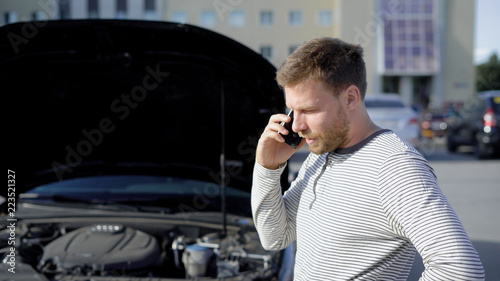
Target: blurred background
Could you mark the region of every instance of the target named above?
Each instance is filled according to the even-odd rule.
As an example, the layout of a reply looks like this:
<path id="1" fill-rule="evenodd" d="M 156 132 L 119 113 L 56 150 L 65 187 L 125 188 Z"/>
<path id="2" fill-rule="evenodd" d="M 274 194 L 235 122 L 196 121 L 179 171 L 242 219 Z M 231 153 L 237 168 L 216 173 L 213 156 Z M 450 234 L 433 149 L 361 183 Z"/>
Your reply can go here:
<path id="1" fill-rule="evenodd" d="M 478 105 L 477 93 L 500 89 L 500 38 L 496 29 L 500 24 L 500 1 L 494 0 L 319 0 L 310 1 L 290 0 L 199 0 L 193 1 L 174 0 L 0 0 L 1 25 L 21 21 L 38 20 L 39 24 L 26 28 L 26 39 L 42 27 L 45 20 L 74 19 L 118 19 L 168 21 L 200 26 L 225 35 L 246 45 L 270 61 L 275 67 L 279 67 L 287 56 L 306 40 L 319 36 L 335 37 L 363 46 L 368 76 L 367 95 L 393 93 L 400 101 L 389 105 L 384 102 L 374 103 L 373 117 L 379 125 L 397 131 L 415 146 L 427 152 L 435 149 L 436 144 L 446 145 L 450 152 L 455 152 L 464 145 L 475 147 L 478 158 L 490 158 L 495 152 L 492 147 L 499 147 L 500 139 L 493 146 L 491 134 L 500 138 L 496 132 L 489 132 L 487 136 L 477 134 L 489 125 L 498 125 L 496 121 L 491 124 L 484 124 L 484 118 L 498 115 L 500 98 L 493 99 L 491 104 Z M 476 112 L 478 116 L 471 117 L 469 112 Z M 403 110 L 401 104 L 413 111 Z M 449 134 L 458 138 L 446 138 Z"/>
<path id="2" fill-rule="evenodd" d="M 201 26 L 226 35 L 248 46 L 268 59 L 277 67 L 302 42 L 316 36 L 327 36 L 338 37 L 346 41 L 364 46 L 368 72 L 368 92 L 378 93 L 385 92 L 399 93 L 406 103 L 411 104 L 418 109 L 441 109 L 450 103 L 463 102 L 477 90 L 488 90 L 500 87 L 498 80 L 477 77 L 477 66 L 493 60 L 498 64 L 498 54 L 500 47 L 500 37 L 495 30 L 498 22 L 499 0 L 413 0 L 409 1 L 395 0 L 319 0 L 311 1 L 289 0 L 198 0 L 194 1 L 174 0 L 1 0 L 0 4 L 1 24 L 30 20 L 99 18 L 140 19 L 178 22 Z"/>
<path id="3" fill-rule="evenodd" d="M 377 111 L 387 113 L 378 122 L 384 126 L 406 131 L 408 138 L 429 160 L 435 169 L 441 187 L 458 214 L 474 244 L 479 251 L 487 272 L 487 280 L 500 280 L 500 223 L 497 218 L 500 211 L 500 161 L 498 157 L 499 136 L 500 72 L 500 38 L 498 30 L 500 23 L 500 0 L 315 0 L 311 1 L 289 0 L 40 0 L 0 0 L 0 25 L 23 21 L 38 20 L 38 25 L 27 25 L 24 36 L 29 39 L 46 20 L 75 19 L 118 19 L 168 21 L 200 26 L 228 36 L 246 45 L 266 58 L 276 67 L 303 42 L 316 36 L 332 36 L 364 47 L 368 78 L 368 95 L 378 96 L 392 93 L 398 100 L 373 102 L 387 108 Z M 291 162 L 291 179 L 307 153 L 306 149 L 295 154 Z M 409 280 L 417 280 L 422 268 L 418 258 Z M 403 106 L 411 109 L 411 113 L 401 110 L 396 109 Z"/>

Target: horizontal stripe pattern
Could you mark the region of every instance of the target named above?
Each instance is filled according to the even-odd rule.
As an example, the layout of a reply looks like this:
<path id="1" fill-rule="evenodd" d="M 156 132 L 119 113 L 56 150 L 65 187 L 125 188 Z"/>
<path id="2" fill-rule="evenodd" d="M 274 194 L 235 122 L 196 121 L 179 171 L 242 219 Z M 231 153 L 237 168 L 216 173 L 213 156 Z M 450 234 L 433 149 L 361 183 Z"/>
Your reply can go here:
<path id="1" fill-rule="evenodd" d="M 422 274 L 421 280 L 484 280 L 484 270 L 478 255 L 458 218 L 438 186 L 436 176 L 429 164 L 414 148 L 391 131 L 381 131 L 373 135 L 355 150 L 341 150 L 321 155 L 310 154 L 299 171 L 297 178 L 283 195 L 279 183 L 284 166 L 277 170 L 268 170 L 256 163 L 252 193 L 252 206 L 254 221 L 264 248 L 271 250 L 283 249 L 295 241 L 297 245 L 295 272 L 295 280 L 406 280 L 412 265 L 416 249 L 422 256 L 426 270 Z"/>

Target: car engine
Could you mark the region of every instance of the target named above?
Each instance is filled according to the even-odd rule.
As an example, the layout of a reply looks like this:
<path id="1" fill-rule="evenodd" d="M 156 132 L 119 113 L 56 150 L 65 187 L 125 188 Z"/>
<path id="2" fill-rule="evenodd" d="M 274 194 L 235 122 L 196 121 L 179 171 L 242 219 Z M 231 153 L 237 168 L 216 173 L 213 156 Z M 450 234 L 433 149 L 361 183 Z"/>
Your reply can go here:
<path id="1" fill-rule="evenodd" d="M 21 274 L 16 276 L 16 280 L 137 280 L 257 280 L 276 280 L 276 272 L 282 253 L 265 251 L 261 246 L 256 232 L 244 224 L 237 230 L 233 229 L 223 236 L 219 230 L 200 225 L 150 225 L 141 228 L 139 222 L 128 225 L 120 223 L 99 222 L 87 225 L 73 225 L 69 223 L 21 223 L 16 231 L 16 262 Z M 0 232 L 0 255 L 5 266 L 12 255 L 8 242 L 9 232 L 3 228 Z"/>

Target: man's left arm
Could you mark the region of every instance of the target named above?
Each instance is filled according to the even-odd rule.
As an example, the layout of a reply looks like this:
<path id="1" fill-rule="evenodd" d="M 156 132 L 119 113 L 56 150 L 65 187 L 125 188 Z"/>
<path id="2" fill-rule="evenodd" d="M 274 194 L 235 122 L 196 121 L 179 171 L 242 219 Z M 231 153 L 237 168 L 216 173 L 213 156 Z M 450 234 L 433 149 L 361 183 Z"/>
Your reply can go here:
<path id="1" fill-rule="evenodd" d="M 434 173 L 428 162 L 419 154 L 412 152 L 407 152 L 391 156 L 381 167 L 378 178 L 380 189 L 380 196 L 389 221 L 394 231 L 400 235 L 408 238 L 413 244 L 422 257 L 426 269 L 422 274 L 421 281 L 430 280 L 484 280 L 485 276 L 484 269 L 478 254 L 474 248 L 459 219 L 439 187 Z"/>

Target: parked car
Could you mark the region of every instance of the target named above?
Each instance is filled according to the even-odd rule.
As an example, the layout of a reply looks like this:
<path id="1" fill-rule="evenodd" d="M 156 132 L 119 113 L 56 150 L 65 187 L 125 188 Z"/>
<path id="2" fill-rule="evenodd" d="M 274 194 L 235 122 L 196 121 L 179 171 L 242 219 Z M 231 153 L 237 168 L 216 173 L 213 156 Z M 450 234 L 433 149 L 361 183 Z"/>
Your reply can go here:
<path id="1" fill-rule="evenodd" d="M 480 159 L 489 158 L 500 152 L 500 91 L 492 91 L 480 92 L 457 109 L 455 115 L 448 119 L 448 130 L 447 147 L 450 152 L 455 152 L 459 146 L 473 146 L 475 155 Z"/>
<path id="2" fill-rule="evenodd" d="M 437 111 L 428 111 L 422 114 L 420 123 L 421 127 L 421 136 L 427 138 L 431 139 L 436 138 L 442 138 L 446 136 L 447 128 L 446 117 L 444 113 Z"/>
<path id="3" fill-rule="evenodd" d="M 401 95 L 391 93 L 373 94 L 368 93 L 365 97 L 365 105 L 369 115 L 374 122 L 374 123 L 383 128 L 390 129 L 398 134 L 412 145 L 417 146 L 418 143 L 420 127 L 418 119 L 418 115 L 410 106 L 405 104 L 400 96 Z"/>
<path id="4" fill-rule="evenodd" d="M 0 279 L 31 280 L 183 280 L 285 280 L 290 277 L 293 267 L 293 245 L 283 251 L 267 251 L 262 248 L 251 217 L 250 194 L 257 138 L 272 114 L 285 111 L 284 95 L 275 82 L 275 68 L 263 57 L 237 42 L 219 34 L 190 25 L 162 22 L 106 20 L 69 20 L 38 23 L 23 22 L 0 27 L 0 86 L 6 111 L 5 150 L 8 167 L 9 193 L 3 206 L 0 230 Z M 283 185 L 288 185 L 287 170 L 282 178 Z"/>

